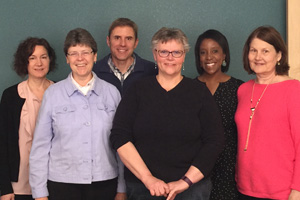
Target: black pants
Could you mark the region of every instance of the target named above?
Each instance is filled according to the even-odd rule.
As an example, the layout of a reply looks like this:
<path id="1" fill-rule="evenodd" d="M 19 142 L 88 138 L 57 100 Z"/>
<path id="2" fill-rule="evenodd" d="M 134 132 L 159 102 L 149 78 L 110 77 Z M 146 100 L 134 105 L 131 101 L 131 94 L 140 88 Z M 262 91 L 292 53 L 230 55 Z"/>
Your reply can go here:
<path id="1" fill-rule="evenodd" d="M 30 195 L 16 195 L 15 193 L 15 200 L 33 200 L 32 196 Z"/>
<path id="2" fill-rule="evenodd" d="M 239 193 L 239 200 L 270 200 L 272 199 L 262 198 L 258 198 L 249 196 Z"/>
<path id="3" fill-rule="evenodd" d="M 114 179 L 105 181 L 94 182 L 91 184 L 78 184 L 64 183 L 49 181 L 48 179 L 49 200 L 104 200 L 113 200 L 116 194 L 117 186 L 117 178 Z"/>

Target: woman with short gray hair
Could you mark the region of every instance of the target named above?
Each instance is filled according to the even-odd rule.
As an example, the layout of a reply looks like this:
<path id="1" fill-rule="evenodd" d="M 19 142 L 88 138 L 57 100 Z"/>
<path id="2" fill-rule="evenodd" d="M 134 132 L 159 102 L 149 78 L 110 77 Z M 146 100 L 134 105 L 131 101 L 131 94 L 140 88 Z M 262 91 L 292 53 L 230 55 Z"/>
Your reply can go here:
<path id="1" fill-rule="evenodd" d="M 208 177 L 223 146 L 223 130 L 220 115 L 216 105 L 208 89 L 195 81 L 185 77 L 181 73 L 186 54 L 189 49 L 186 35 L 180 29 L 163 27 L 152 37 L 152 52 L 159 71 L 158 75 L 146 78 L 135 83 L 122 98 L 116 113 L 110 139 L 114 148 L 118 151 L 121 159 L 127 168 L 125 172 L 128 199 L 141 200 L 157 199 L 178 200 L 184 199 L 194 200 L 209 199 L 211 184 Z"/>

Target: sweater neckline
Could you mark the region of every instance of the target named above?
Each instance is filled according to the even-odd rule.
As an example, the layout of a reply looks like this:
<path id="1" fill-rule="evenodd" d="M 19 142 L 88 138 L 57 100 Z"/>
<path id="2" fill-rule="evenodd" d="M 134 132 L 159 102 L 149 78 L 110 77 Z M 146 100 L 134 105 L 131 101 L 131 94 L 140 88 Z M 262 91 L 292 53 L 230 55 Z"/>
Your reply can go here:
<path id="1" fill-rule="evenodd" d="M 156 80 L 154 80 L 156 85 L 160 88 L 161 91 L 165 93 L 172 93 L 172 92 L 177 90 L 177 88 L 179 88 L 182 84 L 186 78 L 186 77 L 182 75 L 183 77 L 181 81 L 174 87 L 170 90 L 168 91 L 166 90 L 161 86 L 156 78 L 156 76 L 154 76 L 154 79 Z"/>

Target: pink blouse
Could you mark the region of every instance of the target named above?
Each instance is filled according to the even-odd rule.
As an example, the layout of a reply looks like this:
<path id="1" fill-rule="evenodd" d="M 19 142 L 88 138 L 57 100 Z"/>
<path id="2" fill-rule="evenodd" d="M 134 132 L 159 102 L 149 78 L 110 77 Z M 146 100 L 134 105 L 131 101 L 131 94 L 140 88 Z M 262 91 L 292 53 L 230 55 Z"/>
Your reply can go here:
<path id="1" fill-rule="evenodd" d="M 20 97 L 26 99 L 22 109 L 20 117 L 19 136 L 20 161 L 19 175 L 18 182 L 12 182 L 12 186 L 15 194 L 26 195 L 31 195 L 31 189 L 29 183 L 29 157 L 33 138 L 33 134 L 35 129 L 35 125 L 41 102 L 31 91 L 28 85 L 28 80 L 21 82 L 18 86 L 18 93 Z M 52 80 L 50 84 L 53 84 Z"/>

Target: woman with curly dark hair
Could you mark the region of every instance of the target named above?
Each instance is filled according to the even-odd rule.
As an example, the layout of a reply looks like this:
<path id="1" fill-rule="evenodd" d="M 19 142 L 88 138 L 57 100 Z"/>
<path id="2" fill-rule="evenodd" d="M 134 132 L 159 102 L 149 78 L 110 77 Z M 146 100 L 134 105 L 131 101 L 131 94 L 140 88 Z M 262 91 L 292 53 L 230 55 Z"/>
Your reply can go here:
<path id="1" fill-rule="evenodd" d="M 20 43 L 14 56 L 14 63 L 13 68 L 20 77 L 28 77 L 24 81 L 8 88 L 4 91 L 1 99 L 0 110 L 0 176 L 1 200 L 23 200 L 32 199 L 31 190 L 29 183 L 29 158 L 35 125 L 36 119 L 43 96 L 45 91 L 53 82 L 47 79 L 46 75 L 55 68 L 55 61 L 56 57 L 53 49 L 45 39 L 30 37 Z"/>

